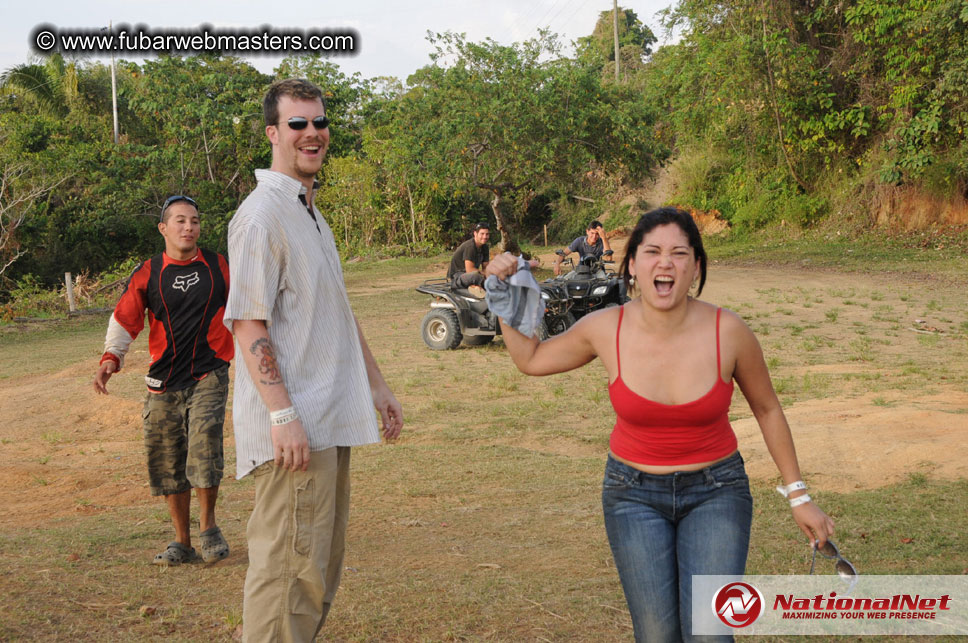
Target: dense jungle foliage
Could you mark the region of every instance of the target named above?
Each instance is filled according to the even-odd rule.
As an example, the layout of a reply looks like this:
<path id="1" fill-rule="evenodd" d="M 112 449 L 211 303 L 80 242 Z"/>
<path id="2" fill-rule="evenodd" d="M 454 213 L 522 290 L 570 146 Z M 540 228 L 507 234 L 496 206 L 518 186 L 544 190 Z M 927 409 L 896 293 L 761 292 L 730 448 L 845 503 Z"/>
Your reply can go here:
<path id="1" fill-rule="evenodd" d="M 590 36 L 579 39 L 570 58 L 549 32 L 523 43 L 471 42 L 453 33 L 429 35 L 437 53 L 408 79 L 347 77 L 335 63 L 316 57 L 287 58 L 269 77 L 238 58 L 209 55 L 117 63 L 120 142 L 112 141 L 110 68 L 102 64 L 53 56 L 4 71 L 0 84 L 0 301 L 28 284 L 53 284 L 66 272 L 118 270 L 161 248 L 155 224 L 161 203 L 170 194 L 190 194 L 203 206 L 203 245 L 224 252 L 227 221 L 254 184 L 253 170 L 271 162 L 259 103 L 266 88 L 277 77 L 303 76 L 324 87 L 333 138 L 317 198 L 345 256 L 421 254 L 457 244 L 474 221 L 495 222 L 507 244 L 534 238 L 546 223 L 557 241 L 581 232 L 587 219 L 610 214 L 622 220 L 614 195 L 638 186 L 656 168 L 671 163 L 676 177 L 675 203 L 718 212 L 739 232 L 777 223 L 808 227 L 836 215 L 867 221 L 862 194 L 880 185 L 912 185 L 943 198 L 964 195 L 968 186 L 968 0 L 682 0 L 663 15 L 663 26 L 679 39 L 656 49 L 657 38 L 630 9 L 619 11 L 620 78 L 616 83 L 611 11 L 604 11 Z"/>

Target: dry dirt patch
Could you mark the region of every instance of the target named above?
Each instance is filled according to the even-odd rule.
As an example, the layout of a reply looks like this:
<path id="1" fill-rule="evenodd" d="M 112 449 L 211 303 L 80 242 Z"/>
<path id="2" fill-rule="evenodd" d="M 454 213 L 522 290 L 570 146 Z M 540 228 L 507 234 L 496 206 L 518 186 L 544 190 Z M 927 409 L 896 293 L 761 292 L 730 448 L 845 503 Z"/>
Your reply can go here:
<path id="1" fill-rule="evenodd" d="M 846 380 L 833 379 L 816 395 L 803 394 L 785 409 L 794 430 L 804 474 L 816 487 L 845 492 L 891 484 L 916 471 L 947 479 L 968 477 L 962 446 L 968 442 L 968 395 L 963 378 L 956 382 L 924 381 L 924 387 L 889 390 L 898 367 L 892 356 L 916 354 L 920 350 L 958 350 L 963 367 L 965 339 L 949 331 L 934 348 L 909 329 L 919 309 L 916 297 L 939 296 L 919 284 L 898 283 L 897 278 L 802 271 L 788 267 L 752 268 L 712 264 L 705 299 L 738 309 L 755 330 L 769 322 L 775 330 L 761 338 L 768 355 L 776 356 L 775 380 L 800 385 L 807 378 L 837 377 L 840 372 L 883 377 L 880 391 L 840 390 Z M 149 495 L 144 476 L 138 377 L 130 378 L 127 393 L 99 398 L 89 384 L 98 363 L 86 346 L 63 358 L 63 367 L 53 372 L 0 379 L 0 459 L 0 486 L 21 491 L 7 494 L 0 504 L 0 526 L 38 526 L 69 516 L 129 505 L 159 505 Z M 733 407 L 739 418 L 734 424 L 753 477 L 770 479 L 776 475 L 754 424 L 738 398 Z M 574 457 L 601 455 L 594 443 L 537 437 L 515 442 L 516 447 Z M 353 294 L 408 290 L 426 278 L 443 274 L 443 264 L 430 271 L 384 278 L 353 290 Z M 410 389 L 404 403 L 412 407 L 427 401 L 459 404 L 461 389 L 440 387 L 430 390 Z M 416 327 L 406 335 L 416 346 L 393 346 L 406 361 L 414 350 L 425 356 Z M 784 349 L 792 343 L 815 342 L 816 347 L 798 362 Z M 146 370 L 147 355 L 142 351 L 131 356 L 125 370 L 140 375 Z M 412 425 L 415 441 L 433 442 L 433 434 Z M 413 366 L 402 367 L 399 373 L 388 363 L 388 377 L 401 380 Z M 414 323 L 423 315 L 425 302 L 415 295 Z M 383 351 L 380 332 L 369 332 L 371 344 Z M 449 352 L 437 363 L 442 370 L 454 363 Z M 379 328 L 382 322 L 370 316 L 365 326 Z M 607 433 L 611 421 L 607 418 L 595 428 Z M 831 308 L 838 309 L 837 324 L 829 322 Z M 781 336 L 777 330 L 786 324 L 795 328 Z M 234 462 L 228 461 L 227 474 L 234 473 Z M 499 360 L 498 367 L 510 368 L 509 361 Z M 547 268 L 554 255 L 543 256 Z M 871 322 L 880 313 L 886 321 Z M 877 353 L 872 361 L 864 351 Z M 111 385 L 124 386 L 117 377 Z"/>

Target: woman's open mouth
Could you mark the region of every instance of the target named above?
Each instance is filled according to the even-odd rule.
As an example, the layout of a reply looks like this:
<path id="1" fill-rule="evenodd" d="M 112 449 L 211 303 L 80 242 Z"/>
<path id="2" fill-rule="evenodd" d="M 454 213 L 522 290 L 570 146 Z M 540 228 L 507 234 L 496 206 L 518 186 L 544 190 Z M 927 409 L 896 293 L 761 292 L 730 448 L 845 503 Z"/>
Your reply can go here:
<path id="1" fill-rule="evenodd" d="M 655 278 L 653 283 L 657 293 L 662 294 L 662 295 L 671 293 L 675 281 L 673 277 L 663 275 Z"/>

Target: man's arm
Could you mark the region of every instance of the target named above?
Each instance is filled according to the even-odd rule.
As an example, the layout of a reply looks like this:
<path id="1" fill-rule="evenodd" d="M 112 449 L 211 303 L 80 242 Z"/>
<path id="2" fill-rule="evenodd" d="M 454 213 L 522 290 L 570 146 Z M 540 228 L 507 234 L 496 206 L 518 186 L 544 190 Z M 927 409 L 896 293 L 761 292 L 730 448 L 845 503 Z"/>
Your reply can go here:
<path id="1" fill-rule="evenodd" d="M 113 313 L 108 326 L 105 342 L 105 349 L 96 372 L 93 383 L 96 394 L 109 394 L 106 385 L 113 374 L 121 370 L 125 356 L 137 333 L 133 335 L 118 322 Z"/>
<path id="2" fill-rule="evenodd" d="M 388 387 L 376 361 L 369 348 L 358 321 L 354 316 L 356 325 L 374 405 L 381 416 L 384 437 L 389 440 L 397 438 L 401 431 L 403 424 L 402 407 Z"/>
<path id="3" fill-rule="evenodd" d="M 105 339 L 105 348 L 93 381 L 95 393 L 109 395 L 106 385 L 113 374 L 121 370 L 128 349 L 144 327 L 144 317 L 147 306 L 147 282 L 150 271 L 149 262 L 143 262 L 132 273 L 110 319 Z"/>
<path id="4" fill-rule="evenodd" d="M 259 395 L 270 412 L 292 408 L 292 402 L 284 383 L 267 328 L 263 320 L 242 320 L 238 319 L 233 321 L 233 331 L 240 347 L 244 363 Z M 276 464 L 290 470 L 307 470 L 310 458 L 309 442 L 304 428 L 298 417 L 284 424 L 270 427 L 271 437 L 274 450 L 274 460 Z"/>
<path id="5" fill-rule="evenodd" d="M 568 247 L 563 247 L 560 251 L 556 251 L 556 256 L 553 267 L 554 272 L 555 276 L 559 276 L 561 269 L 561 264 L 565 257 L 570 254 L 572 250 L 570 246 L 566 246 Z"/>
<path id="6" fill-rule="evenodd" d="M 603 254 L 606 252 L 611 252 L 610 244 L 606 236 L 606 234 L 602 225 L 599 225 L 597 228 L 599 236 L 602 241 L 603 245 Z"/>

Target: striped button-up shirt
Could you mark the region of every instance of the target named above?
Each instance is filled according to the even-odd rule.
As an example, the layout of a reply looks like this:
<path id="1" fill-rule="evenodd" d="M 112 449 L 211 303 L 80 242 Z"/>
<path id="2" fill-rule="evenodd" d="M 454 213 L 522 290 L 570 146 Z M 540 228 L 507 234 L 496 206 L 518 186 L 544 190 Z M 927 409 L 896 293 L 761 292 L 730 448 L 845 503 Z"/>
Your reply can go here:
<path id="1" fill-rule="evenodd" d="M 298 180 L 276 171 L 256 170 L 257 187 L 242 204 L 229 224 L 228 243 L 233 282 L 223 320 L 230 331 L 234 320 L 265 320 L 284 384 L 306 430 L 311 450 L 316 451 L 336 446 L 356 446 L 380 441 L 357 328 L 347 295 L 333 233 L 314 206 L 310 212 L 304 202 L 306 189 Z M 242 478 L 257 466 L 274 458 L 268 411 L 244 363 L 236 369 L 233 409 L 233 422 L 237 451 L 237 478 Z M 236 345 L 237 355 L 249 348 Z"/>

